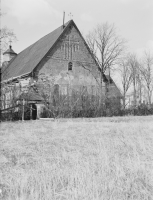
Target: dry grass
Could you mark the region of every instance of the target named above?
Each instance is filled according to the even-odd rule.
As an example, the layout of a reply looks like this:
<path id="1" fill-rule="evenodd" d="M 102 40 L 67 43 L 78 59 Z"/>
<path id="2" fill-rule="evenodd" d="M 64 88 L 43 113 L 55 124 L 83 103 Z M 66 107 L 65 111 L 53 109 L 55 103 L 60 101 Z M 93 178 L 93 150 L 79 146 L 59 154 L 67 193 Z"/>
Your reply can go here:
<path id="1" fill-rule="evenodd" d="M 130 200 L 135 199 L 139 200 L 143 199 L 148 200 L 153 200 L 153 116 L 149 117 L 129 117 L 86 119 L 61 120 L 55 121 L 47 120 L 1 123 L 0 126 L 0 199 L 19 200 L 52 200 L 57 199 L 66 200 L 122 200 L 126 199 Z"/>

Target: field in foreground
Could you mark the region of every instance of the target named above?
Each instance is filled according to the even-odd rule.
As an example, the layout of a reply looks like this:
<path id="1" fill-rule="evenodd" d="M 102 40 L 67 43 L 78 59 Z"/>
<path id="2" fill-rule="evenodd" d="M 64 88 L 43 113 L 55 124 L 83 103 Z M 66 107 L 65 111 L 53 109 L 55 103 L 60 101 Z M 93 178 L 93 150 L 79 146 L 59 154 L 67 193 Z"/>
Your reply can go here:
<path id="1" fill-rule="evenodd" d="M 153 116 L 148 117 L 127 117 L 87 119 L 74 119 L 70 120 L 64 119 L 54 121 L 48 120 L 0 123 L 0 199 L 17 200 L 68 200 L 126 200 L 138 199 L 153 200 Z"/>

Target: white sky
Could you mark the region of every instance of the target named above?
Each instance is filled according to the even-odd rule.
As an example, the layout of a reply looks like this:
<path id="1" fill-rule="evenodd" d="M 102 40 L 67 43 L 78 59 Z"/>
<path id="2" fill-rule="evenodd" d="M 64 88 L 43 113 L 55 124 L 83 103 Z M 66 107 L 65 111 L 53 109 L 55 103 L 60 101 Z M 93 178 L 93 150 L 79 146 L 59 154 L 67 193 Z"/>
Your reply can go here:
<path id="1" fill-rule="evenodd" d="M 106 22 L 110 23 L 114 23 L 117 28 L 119 34 L 128 41 L 130 51 L 139 53 L 143 51 L 145 48 L 149 48 L 153 50 L 153 0 L 2 0 L 2 12 L 6 14 L 2 17 L 2 25 L 5 25 L 14 30 L 15 34 L 17 35 L 18 41 L 12 45 L 14 50 L 18 53 L 42 37 L 61 25 L 62 25 L 62 21 L 63 11 L 67 12 L 65 21 L 68 21 L 70 19 L 68 15 L 71 12 L 73 16 L 73 19 L 79 29 L 84 35 L 98 24 Z"/>

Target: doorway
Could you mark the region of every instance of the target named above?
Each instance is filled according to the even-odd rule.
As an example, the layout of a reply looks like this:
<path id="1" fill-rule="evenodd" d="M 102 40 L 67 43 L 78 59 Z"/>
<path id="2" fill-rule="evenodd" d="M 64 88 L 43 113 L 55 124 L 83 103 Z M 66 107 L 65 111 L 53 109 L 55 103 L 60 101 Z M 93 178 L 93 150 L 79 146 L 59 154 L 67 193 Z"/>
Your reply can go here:
<path id="1" fill-rule="evenodd" d="M 35 104 L 32 104 L 32 119 L 35 120 L 37 119 L 37 108 Z"/>

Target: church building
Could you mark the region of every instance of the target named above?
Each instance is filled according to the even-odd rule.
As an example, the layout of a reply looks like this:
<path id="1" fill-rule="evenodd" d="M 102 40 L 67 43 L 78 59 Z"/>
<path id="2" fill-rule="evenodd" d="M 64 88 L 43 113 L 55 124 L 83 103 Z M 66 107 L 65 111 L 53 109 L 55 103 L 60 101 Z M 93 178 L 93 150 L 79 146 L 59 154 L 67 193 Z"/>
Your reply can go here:
<path id="1" fill-rule="evenodd" d="M 105 97 L 107 92 L 107 98 L 112 100 L 118 107 L 120 106 L 121 94 L 111 77 L 104 74 L 102 86 L 100 83 L 100 74 L 99 74 L 96 61 L 85 40 L 73 20 L 69 21 L 42 38 L 18 54 L 14 52 L 11 46 L 9 48 L 4 54 L 2 69 L 1 71 L 2 75 L 1 109 L 4 110 L 12 107 L 12 99 L 14 98 L 19 101 L 23 100 L 27 101 L 29 105 L 33 106 L 32 108 L 36 107 L 37 111 L 37 118 L 39 118 L 43 105 L 48 106 L 48 109 L 53 109 L 53 107 L 60 107 L 64 108 L 69 107 L 78 109 L 82 109 L 84 105 L 87 107 L 96 101 L 97 105 L 101 94 Z"/>

